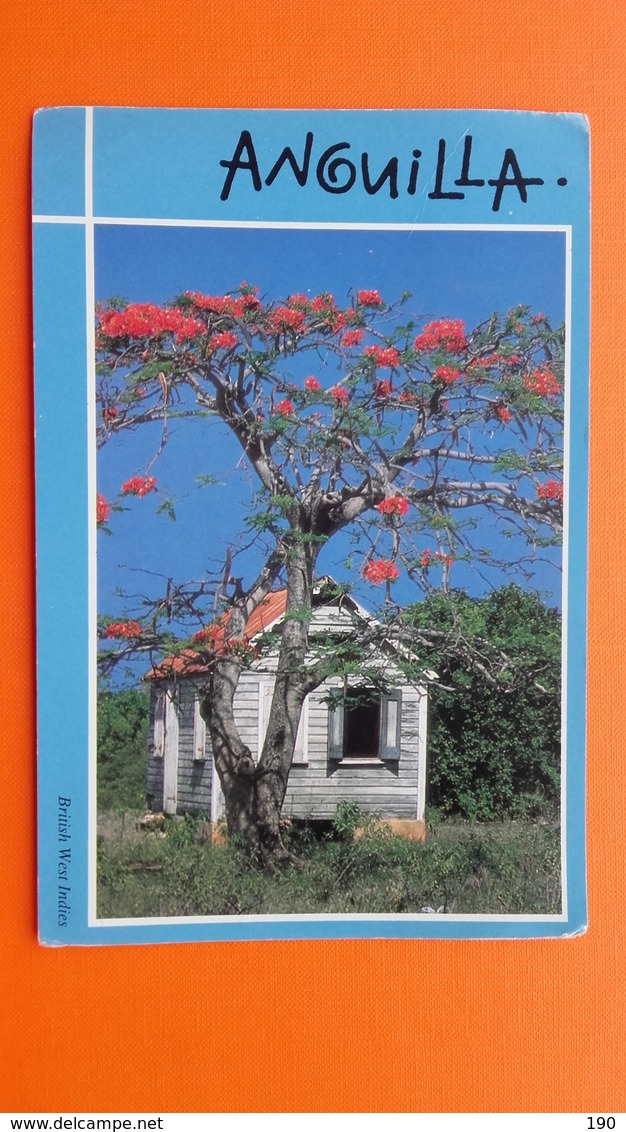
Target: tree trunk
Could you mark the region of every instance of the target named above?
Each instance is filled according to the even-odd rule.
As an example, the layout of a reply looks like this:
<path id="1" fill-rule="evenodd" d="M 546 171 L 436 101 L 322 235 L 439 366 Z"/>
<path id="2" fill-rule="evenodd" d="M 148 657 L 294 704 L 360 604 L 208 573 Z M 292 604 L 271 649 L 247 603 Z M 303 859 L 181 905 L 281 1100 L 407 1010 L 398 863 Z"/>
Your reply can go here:
<path id="1" fill-rule="evenodd" d="M 210 729 L 214 761 L 224 796 L 228 836 L 236 840 L 249 856 L 258 858 L 270 868 L 291 857 L 282 838 L 281 815 L 304 696 L 300 691 L 301 675 L 278 673 L 265 742 L 260 760 L 255 764 L 249 748 L 241 740 L 231 704 L 227 702 L 231 685 L 219 661 L 202 708 Z M 226 683 L 227 695 L 222 694 Z"/>
<path id="2" fill-rule="evenodd" d="M 228 836 L 237 840 L 247 854 L 272 868 L 293 857 L 284 844 L 281 826 L 281 815 L 304 698 L 308 690 L 304 668 L 308 644 L 309 620 L 312 601 L 313 571 L 318 552 L 316 546 L 296 540 L 287 560 L 287 599 L 286 616 L 282 628 L 275 687 L 264 745 L 258 763 L 254 763 L 250 750 L 241 739 L 235 718 L 233 703 L 242 663 L 226 654 L 217 659 L 202 707 L 210 732 L 215 764 L 224 795 Z M 229 636 L 233 639 L 243 638 L 243 625 L 229 626 Z"/>
<path id="3" fill-rule="evenodd" d="M 255 775 L 247 781 L 240 779 L 235 775 L 220 776 L 224 794 L 227 829 L 229 837 L 242 847 L 247 856 L 271 869 L 294 858 L 284 843 L 281 825 L 281 813 L 286 787 L 286 776 L 280 774 L 259 776 Z"/>

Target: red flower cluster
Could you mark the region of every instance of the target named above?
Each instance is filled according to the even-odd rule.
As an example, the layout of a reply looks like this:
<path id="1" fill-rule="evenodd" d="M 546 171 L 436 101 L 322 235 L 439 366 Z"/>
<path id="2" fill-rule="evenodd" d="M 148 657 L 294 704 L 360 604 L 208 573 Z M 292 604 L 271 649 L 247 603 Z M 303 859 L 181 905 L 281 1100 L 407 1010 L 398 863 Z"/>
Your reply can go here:
<path id="1" fill-rule="evenodd" d="M 232 638 L 225 642 L 222 651 L 231 654 L 240 660 L 247 661 L 253 659 L 258 655 L 257 650 L 250 642 L 247 638 L 238 639 Z"/>
<path id="2" fill-rule="evenodd" d="M 522 358 L 518 355 L 513 354 L 509 355 L 501 355 L 496 352 L 491 355 L 475 358 L 467 365 L 466 370 L 467 375 L 472 374 L 477 370 L 481 370 L 485 371 L 496 366 L 507 367 L 511 368 L 518 365 L 522 362 Z"/>
<path id="3" fill-rule="evenodd" d="M 466 373 L 469 375 L 474 374 L 476 370 L 485 371 L 491 368 L 495 364 L 497 359 L 495 355 L 492 355 L 473 359 L 466 367 Z"/>
<path id="4" fill-rule="evenodd" d="M 364 356 L 373 358 L 377 367 L 394 367 L 398 365 L 399 355 L 396 347 L 388 347 L 384 348 L 376 344 L 365 347 Z"/>
<path id="5" fill-rule="evenodd" d="M 223 349 L 227 350 L 236 347 L 238 340 L 236 334 L 230 331 L 224 331 L 214 335 L 208 340 L 207 347 L 208 351 L 212 352 L 218 349 Z"/>
<path id="6" fill-rule="evenodd" d="M 563 484 L 557 481 L 549 481 L 537 487 L 537 494 L 538 498 L 550 500 L 551 501 L 562 502 L 563 498 Z"/>
<path id="7" fill-rule="evenodd" d="M 330 395 L 337 403 L 344 404 L 349 401 L 349 390 L 344 386 L 334 386 L 328 390 Z"/>
<path id="8" fill-rule="evenodd" d="M 228 296 L 205 296 L 196 292 L 185 292 L 185 297 L 192 301 L 196 308 L 220 316 L 236 318 L 242 318 L 246 313 L 257 311 L 262 307 L 252 290 L 235 298 Z"/>
<path id="9" fill-rule="evenodd" d="M 257 650 L 246 637 L 224 639 L 228 618 L 224 616 L 215 622 L 201 629 L 192 636 L 191 640 L 192 644 L 203 646 L 217 655 L 229 654 L 243 661 L 253 659 L 257 654 Z"/>
<path id="10" fill-rule="evenodd" d="M 460 376 L 460 370 L 447 366 L 442 365 L 442 366 L 437 367 L 432 376 L 432 380 L 441 382 L 445 385 L 449 385 L 455 382 Z"/>
<path id="11" fill-rule="evenodd" d="M 96 497 L 96 516 L 97 524 L 105 523 L 109 517 L 110 513 L 110 507 L 104 496 L 97 492 Z"/>
<path id="12" fill-rule="evenodd" d="M 363 331 L 359 329 L 353 329 L 345 332 L 342 336 L 340 343 L 340 345 L 347 348 L 358 345 L 361 341 L 363 337 Z"/>
<path id="13" fill-rule="evenodd" d="M 346 324 L 347 319 L 354 316 L 352 309 L 346 313 L 339 310 L 336 305 L 333 296 L 328 293 L 321 293 L 310 300 L 305 294 L 298 293 L 288 296 L 285 306 L 281 306 L 267 312 L 265 316 L 265 328 L 269 334 L 278 334 L 290 331 L 296 333 L 305 331 L 305 317 L 309 317 L 317 326 L 334 333 L 342 329 Z"/>
<path id="14" fill-rule="evenodd" d="M 323 292 L 314 298 L 310 304 L 310 311 L 318 316 L 324 328 L 333 333 L 335 333 L 343 329 L 346 323 L 346 316 L 336 306 L 333 296 L 327 292 Z"/>
<path id="15" fill-rule="evenodd" d="M 131 303 L 123 310 L 109 309 L 102 312 L 99 317 L 101 334 L 109 338 L 140 338 L 157 337 L 167 333 L 175 333 L 177 342 L 194 337 L 203 331 L 203 324 L 198 320 L 188 317 L 179 308 L 162 308 L 150 303 Z"/>
<path id="16" fill-rule="evenodd" d="M 357 303 L 362 306 L 379 307 L 382 305 L 382 300 L 378 290 L 358 290 L 356 294 Z"/>
<path id="17" fill-rule="evenodd" d="M 302 315 L 315 316 L 316 323 L 321 323 L 326 330 L 335 333 L 342 330 L 349 319 L 354 317 L 354 310 L 343 311 L 337 308 L 332 294 L 326 291 L 316 294 L 314 299 L 308 299 L 306 294 L 290 294 L 288 300 L 288 306 L 294 308 Z"/>
<path id="18" fill-rule="evenodd" d="M 123 622 L 113 622 L 107 626 L 103 636 L 107 639 L 121 639 L 138 637 L 141 633 L 141 627 L 137 621 L 132 620 Z"/>
<path id="19" fill-rule="evenodd" d="M 373 584 L 380 584 L 387 581 L 394 582 L 399 576 L 399 571 L 395 565 L 391 560 L 381 559 L 367 561 L 364 565 L 361 572 L 363 579 Z"/>
<path id="20" fill-rule="evenodd" d="M 333 296 L 327 292 L 323 292 L 311 299 L 310 308 L 313 312 L 317 313 L 337 310 Z"/>
<path id="21" fill-rule="evenodd" d="M 556 379 L 553 373 L 545 365 L 529 374 L 523 376 L 523 386 L 530 392 L 543 396 L 549 397 L 558 395 L 561 389 L 561 385 Z"/>
<path id="22" fill-rule="evenodd" d="M 388 497 L 376 506 L 376 510 L 385 515 L 404 515 L 408 512 L 409 504 L 407 500 L 403 496 L 397 495 Z"/>
<path id="23" fill-rule="evenodd" d="M 304 387 L 307 391 L 311 392 L 315 392 L 319 391 L 321 387 L 319 382 L 317 378 L 313 376 L 308 376 L 304 381 Z"/>
<path id="24" fill-rule="evenodd" d="M 509 409 L 504 405 L 498 405 L 495 409 L 495 414 L 499 421 L 505 424 L 510 422 L 511 418 L 511 413 Z"/>
<path id="25" fill-rule="evenodd" d="M 196 307 L 201 310 L 205 310 L 211 313 L 219 315 L 232 315 L 232 299 L 228 296 L 214 296 L 206 295 L 196 292 L 187 291 L 184 296 L 191 300 Z"/>
<path id="26" fill-rule="evenodd" d="M 417 402 L 418 398 L 416 394 L 411 390 L 402 390 L 399 395 L 398 400 L 402 403 L 413 404 Z"/>
<path id="27" fill-rule="evenodd" d="M 430 549 L 425 549 L 420 554 L 418 561 L 419 566 L 423 569 L 429 568 L 433 562 L 437 562 L 443 564 L 448 567 L 452 566 L 453 561 L 452 557 L 448 554 L 437 551 L 433 554 Z"/>
<path id="28" fill-rule="evenodd" d="M 103 409 L 103 420 L 108 421 L 113 420 L 119 416 L 119 410 L 114 406 L 108 406 Z"/>
<path id="29" fill-rule="evenodd" d="M 135 495 L 141 498 L 156 488 L 156 478 L 152 477 L 143 477 L 135 476 L 124 482 L 121 487 L 121 493 L 128 495 Z"/>
<path id="30" fill-rule="evenodd" d="M 254 294 L 249 292 L 231 300 L 231 315 L 236 318 L 242 318 L 246 313 L 255 312 L 261 310 L 261 304 Z"/>
<path id="31" fill-rule="evenodd" d="M 540 312 L 532 316 L 530 320 L 531 324 L 536 325 L 544 321 L 546 317 L 542 312 Z"/>
<path id="32" fill-rule="evenodd" d="M 388 380 L 383 380 L 378 382 L 374 389 L 374 398 L 381 400 L 385 400 L 392 394 L 392 383 Z"/>
<path id="33" fill-rule="evenodd" d="M 274 412 L 284 416 L 290 415 L 294 410 L 294 404 L 288 399 L 284 399 L 276 404 Z"/>
<path id="34" fill-rule="evenodd" d="M 266 326 L 269 333 L 277 334 L 284 333 L 288 331 L 297 332 L 303 329 L 305 316 L 301 310 L 296 310 L 285 307 L 278 307 L 267 315 Z"/>
<path id="35" fill-rule="evenodd" d="M 414 348 L 418 351 L 431 351 L 439 349 L 451 353 L 461 352 L 467 345 L 464 329 L 464 323 L 460 320 L 443 319 L 427 324 L 414 341 Z"/>
<path id="36" fill-rule="evenodd" d="M 222 629 L 217 625 L 211 625 L 200 630 L 192 636 L 192 642 L 198 644 L 203 644 L 207 643 L 214 647 L 216 641 L 220 639 L 222 635 Z"/>

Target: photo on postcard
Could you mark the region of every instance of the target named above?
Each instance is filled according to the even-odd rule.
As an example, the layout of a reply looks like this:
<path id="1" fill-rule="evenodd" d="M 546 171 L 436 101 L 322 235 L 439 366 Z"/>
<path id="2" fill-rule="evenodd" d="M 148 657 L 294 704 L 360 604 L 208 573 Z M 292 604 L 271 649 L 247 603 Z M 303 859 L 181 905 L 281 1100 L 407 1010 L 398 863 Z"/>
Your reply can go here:
<path id="1" fill-rule="evenodd" d="M 95 223 L 95 443 L 97 447 L 97 920 L 101 923 L 188 917 L 550 917 L 563 915 L 562 744 L 564 437 L 568 399 L 567 333 L 570 255 L 568 230 L 555 225 L 195 226 L 141 223 Z"/>

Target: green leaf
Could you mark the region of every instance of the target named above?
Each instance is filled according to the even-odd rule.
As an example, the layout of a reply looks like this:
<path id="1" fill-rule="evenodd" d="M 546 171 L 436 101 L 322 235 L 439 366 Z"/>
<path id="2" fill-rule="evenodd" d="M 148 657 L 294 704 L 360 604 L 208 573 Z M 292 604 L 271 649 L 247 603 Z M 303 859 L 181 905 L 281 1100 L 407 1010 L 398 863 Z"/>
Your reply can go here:
<path id="1" fill-rule="evenodd" d="M 156 514 L 165 514 L 170 521 L 176 521 L 176 516 L 174 508 L 173 501 L 169 499 L 164 499 L 156 509 Z"/>
<path id="2" fill-rule="evenodd" d="M 199 487 L 204 487 L 214 485 L 225 486 L 224 481 L 220 480 L 219 477 L 209 474 L 200 474 L 195 477 L 195 480 Z"/>

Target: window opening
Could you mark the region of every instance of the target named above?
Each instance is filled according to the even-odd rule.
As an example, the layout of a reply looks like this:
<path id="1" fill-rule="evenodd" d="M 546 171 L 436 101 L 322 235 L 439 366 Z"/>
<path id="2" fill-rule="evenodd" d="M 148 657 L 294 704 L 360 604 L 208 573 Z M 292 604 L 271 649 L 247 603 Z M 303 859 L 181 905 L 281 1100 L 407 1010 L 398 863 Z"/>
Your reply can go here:
<path id="1" fill-rule="evenodd" d="M 343 758 L 378 758 L 380 753 L 380 734 L 381 702 L 379 697 L 363 693 L 359 695 L 348 695 L 345 700 L 344 717 Z"/>

